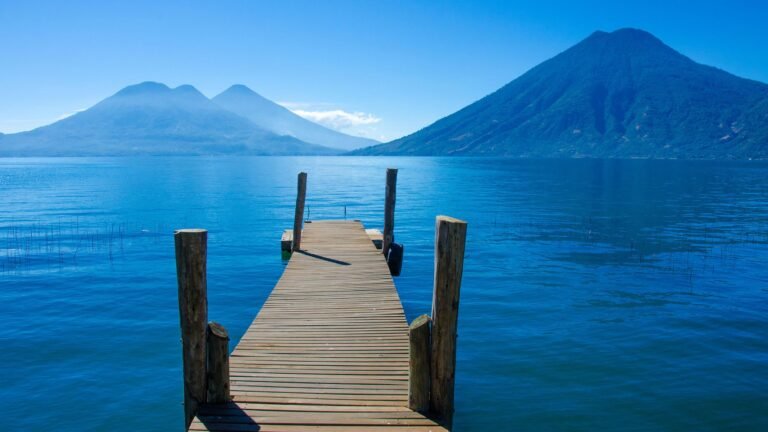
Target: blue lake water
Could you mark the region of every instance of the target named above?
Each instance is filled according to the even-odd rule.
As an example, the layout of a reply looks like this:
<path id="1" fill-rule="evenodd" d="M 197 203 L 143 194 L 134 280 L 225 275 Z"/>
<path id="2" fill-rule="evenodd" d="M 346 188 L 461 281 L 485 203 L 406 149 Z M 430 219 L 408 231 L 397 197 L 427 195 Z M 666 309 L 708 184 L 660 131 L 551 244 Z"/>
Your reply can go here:
<path id="1" fill-rule="evenodd" d="M 399 167 L 395 238 L 406 246 L 403 275 L 395 280 L 409 320 L 430 310 L 435 215 L 446 214 L 468 220 L 468 240 L 460 308 L 455 431 L 514 430 L 623 431 L 768 430 L 768 164 L 666 161 L 530 160 L 443 158 L 253 158 L 0 159 L 0 400 L 4 413 L 0 429 L 11 431 L 178 431 L 183 430 L 181 364 L 172 230 L 179 227 L 209 228 L 209 317 L 227 326 L 236 344 L 282 272 L 279 233 L 292 224 L 297 171 L 309 172 L 307 205 L 311 218 L 361 219 L 367 227 L 382 227 L 385 167 Z"/>

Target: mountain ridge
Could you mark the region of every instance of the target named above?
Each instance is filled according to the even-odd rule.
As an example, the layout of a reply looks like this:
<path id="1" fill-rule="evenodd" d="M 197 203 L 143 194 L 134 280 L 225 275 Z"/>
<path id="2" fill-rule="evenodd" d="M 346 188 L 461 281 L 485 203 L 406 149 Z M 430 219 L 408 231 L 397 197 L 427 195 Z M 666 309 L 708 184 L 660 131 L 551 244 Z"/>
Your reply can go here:
<path id="1" fill-rule="evenodd" d="M 344 150 L 351 150 L 377 144 L 375 140 L 348 135 L 332 130 L 299 116 L 288 109 L 264 97 L 242 84 L 235 84 L 211 99 L 216 104 L 232 112 L 249 119 L 258 126 L 269 130 L 280 135 L 289 135 L 306 142 Z"/>
<path id="2" fill-rule="evenodd" d="M 768 85 L 739 77 L 714 67 L 702 65 L 679 53 L 648 32 L 637 29 L 620 29 L 613 32 L 596 31 L 575 45 L 532 68 L 496 91 L 412 134 L 390 142 L 356 151 L 350 154 L 377 155 L 486 155 L 524 157 L 581 157 L 731 159 L 768 158 Z"/>
<path id="3" fill-rule="evenodd" d="M 307 142 L 294 136 L 275 132 L 214 102 L 193 86 L 186 84 L 173 88 L 158 82 L 147 81 L 125 87 L 87 109 L 50 124 L 29 131 L 10 134 L 0 134 L 0 156 L 117 156 L 140 155 L 220 155 L 233 154 L 256 155 L 323 155 L 338 154 L 350 148 L 338 149 L 319 144 Z M 265 104 L 280 106 L 264 98 Z M 302 121 L 307 121 L 280 107 Z M 362 146 L 375 141 L 364 140 Z"/>

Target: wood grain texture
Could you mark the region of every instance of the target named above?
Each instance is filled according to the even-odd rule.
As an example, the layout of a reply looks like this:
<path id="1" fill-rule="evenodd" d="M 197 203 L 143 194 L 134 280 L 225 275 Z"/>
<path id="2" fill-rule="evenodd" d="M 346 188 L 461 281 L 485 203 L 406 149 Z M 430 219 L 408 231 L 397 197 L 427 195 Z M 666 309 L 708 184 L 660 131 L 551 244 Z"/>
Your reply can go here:
<path id="1" fill-rule="evenodd" d="M 358 221 L 315 221 L 304 226 L 301 251 L 294 252 L 272 293 L 230 356 L 231 403 L 219 405 L 204 405 L 189 429 L 196 431 L 419 431 L 446 431 L 443 427 L 427 417 L 408 408 L 409 335 L 401 303 L 384 259 Z"/>
<path id="2" fill-rule="evenodd" d="M 204 403 L 207 395 L 206 376 L 206 354 L 207 298 L 206 260 L 207 256 L 207 231 L 199 229 L 177 230 L 174 235 L 177 272 L 179 310 L 182 344 L 185 424 L 189 426 L 200 404 Z"/>
<path id="3" fill-rule="evenodd" d="M 430 318 L 426 315 L 421 315 L 412 322 L 409 328 L 409 354 L 410 358 L 409 363 L 409 406 L 412 410 L 422 412 L 427 412 L 429 408 L 430 376 Z"/>
<path id="4" fill-rule="evenodd" d="M 293 232 L 290 228 L 283 231 L 281 238 L 281 254 L 284 259 L 289 259 L 292 252 L 293 240 Z"/>
<path id="5" fill-rule="evenodd" d="M 214 322 L 208 323 L 207 336 L 207 403 L 219 404 L 229 402 L 230 398 L 230 387 L 229 346 L 229 338 L 227 330 L 221 325 Z"/>
<path id="6" fill-rule="evenodd" d="M 386 256 L 389 246 L 394 240 L 395 205 L 396 198 L 397 170 L 398 169 L 388 168 L 386 175 L 385 200 L 385 209 L 383 235 L 382 252 Z"/>
<path id="7" fill-rule="evenodd" d="M 303 218 L 305 202 L 307 181 L 307 175 L 304 171 L 298 174 L 297 191 L 297 195 L 293 230 L 292 245 L 292 251 L 296 251 L 301 248 L 302 234 Z"/>
<path id="8" fill-rule="evenodd" d="M 460 290 L 462 276 L 467 223 L 463 221 L 445 216 L 437 216 L 436 222 L 435 261 L 432 317 L 431 374 L 430 411 L 440 419 L 442 424 L 451 428 L 454 406 L 455 365 L 457 332 Z"/>

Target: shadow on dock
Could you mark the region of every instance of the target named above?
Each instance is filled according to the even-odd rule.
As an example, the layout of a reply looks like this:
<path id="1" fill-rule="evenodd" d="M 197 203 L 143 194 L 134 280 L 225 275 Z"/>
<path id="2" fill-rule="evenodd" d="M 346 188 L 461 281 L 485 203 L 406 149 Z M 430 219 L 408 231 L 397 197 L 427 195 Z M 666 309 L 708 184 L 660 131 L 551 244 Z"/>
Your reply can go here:
<path id="1" fill-rule="evenodd" d="M 236 402 L 230 402 L 223 404 L 215 404 L 203 406 L 197 416 L 197 418 L 206 428 L 202 430 L 219 430 L 232 428 L 232 430 L 253 432 L 261 430 L 261 426 L 245 411 Z M 194 422 L 190 430 L 195 430 Z"/>
<path id="2" fill-rule="evenodd" d="M 339 260 L 312 253 L 304 250 L 298 250 L 294 253 L 299 253 L 306 256 L 324 261 L 339 265 L 347 266 L 352 265 L 348 262 Z"/>
<path id="3" fill-rule="evenodd" d="M 392 276 L 400 273 L 403 246 L 394 242 L 394 169 L 388 169 L 384 233 L 378 235 L 358 221 L 314 221 L 303 226 L 303 206 L 307 175 L 300 172 L 294 230 L 281 236 L 281 253 L 291 260 L 265 303 L 230 355 L 228 332 L 219 324 L 208 321 L 207 282 L 207 230 L 185 229 L 174 232 L 183 358 L 185 417 L 190 431 L 353 432 L 449 432 L 453 416 L 457 318 L 467 222 L 441 215 L 435 218 L 435 257 L 432 316 L 422 315 L 409 327 Z M 377 236 L 381 241 L 381 249 L 376 244 Z"/>

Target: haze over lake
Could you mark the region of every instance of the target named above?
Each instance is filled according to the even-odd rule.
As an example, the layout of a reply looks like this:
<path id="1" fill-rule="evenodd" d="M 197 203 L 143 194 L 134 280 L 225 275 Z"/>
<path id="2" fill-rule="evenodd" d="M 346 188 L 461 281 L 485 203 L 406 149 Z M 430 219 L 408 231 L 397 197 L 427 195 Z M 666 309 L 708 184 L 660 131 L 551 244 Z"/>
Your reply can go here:
<path id="1" fill-rule="evenodd" d="M 768 258 L 768 163 L 630 160 L 519 160 L 494 158 L 235 157 L 119 158 L 0 159 L 0 325 L 4 328 L 0 401 L 9 412 L 3 427 L 8 430 L 119 431 L 182 430 L 182 389 L 173 228 L 194 227 L 209 228 L 209 316 L 229 328 L 234 347 L 282 272 L 279 231 L 292 225 L 297 171 L 309 172 L 307 202 L 309 219 L 345 218 L 360 219 L 368 227 L 382 226 L 385 168 L 399 167 L 395 236 L 406 247 L 403 274 L 395 280 L 408 320 L 430 311 L 435 215 L 448 214 L 469 221 L 459 329 L 455 426 L 460 431 L 508 430 L 511 424 L 521 430 L 768 430 L 767 317 L 765 262 Z"/>

